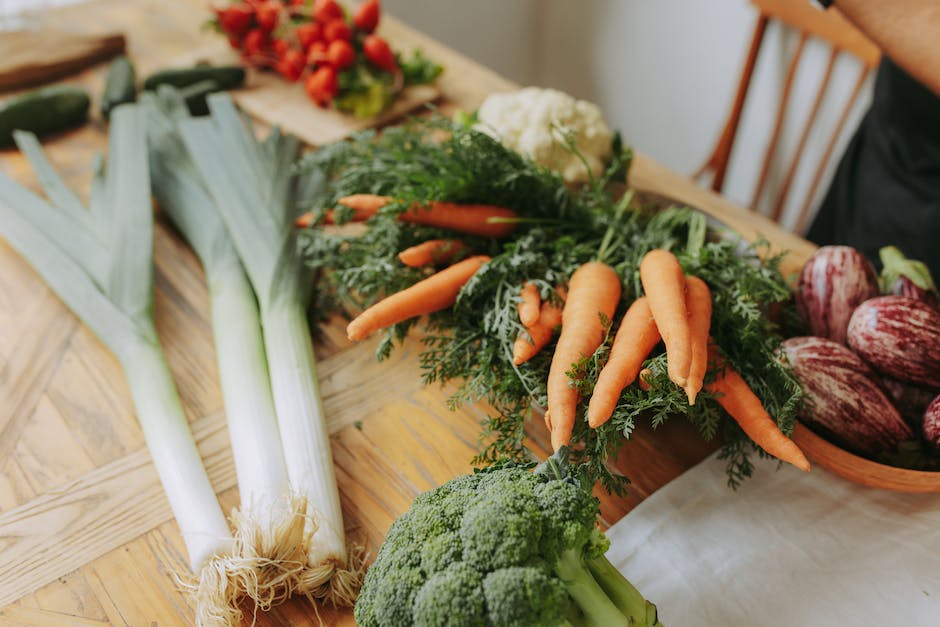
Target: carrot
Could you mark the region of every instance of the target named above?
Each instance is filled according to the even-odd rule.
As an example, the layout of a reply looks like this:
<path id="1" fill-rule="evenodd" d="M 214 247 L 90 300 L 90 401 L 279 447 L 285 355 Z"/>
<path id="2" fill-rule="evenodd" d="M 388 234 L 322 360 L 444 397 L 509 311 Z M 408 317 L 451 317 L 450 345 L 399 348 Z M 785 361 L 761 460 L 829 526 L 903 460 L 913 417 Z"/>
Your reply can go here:
<path id="1" fill-rule="evenodd" d="M 652 371 L 648 368 L 644 368 L 639 371 L 638 377 L 638 385 L 642 391 L 648 391 L 651 387 L 649 380 L 650 376 L 652 375 Z"/>
<path id="2" fill-rule="evenodd" d="M 726 364 L 718 363 L 723 369 L 716 380 L 704 387 L 710 392 L 717 393 L 717 401 L 751 439 L 766 452 L 805 471 L 810 471 L 810 464 L 798 446 L 780 430 L 775 421 L 766 410 L 759 399 L 739 374 Z M 717 356 L 711 346 L 717 362 Z"/>
<path id="3" fill-rule="evenodd" d="M 449 229 L 463 233 L 486 237 L 501 238 L 512 232 L 516 226 L 514 222 L 499 222 L 490 220 L 513 219 L 517 217 L 516 213 L 509 209 L 489 205 L 471 204 L 461 204 L 439 201 L 431 201 L 424 205 L 411 207 L 408 211 L 399 214 L 399 220 L 411 223 Z"/>
<path id="4" fill-rule="evenodd" d="M 514 231 L 515 223 L 510 221 L 518 216 L 513 210 L 491 205 L 473 204 L 460 204 L 442 201 L 429 201 L 423 204 L 416 204 L 398 215 L 398 220 L 405 222 L 449 229 L 468 234 L 497 238 L 505 236 Z M 369 194 L 355 194 L 338 199 L 339 203 L 354 210 L 352 221 L 364 221 L 377 214 L 380 208 L 392 202 L 392 197 Z M 300 226 L 309 226 L 312 222 L 312 214 L 304 214 L 294 223 Z M 332 214 L 328 211 L 325 215 L 325 223 L 332 223 Z M 498 220 L 511 220 L 502 223 Z"/>
<path id="5" fill-rule="evenodd" d="M 536 355 L 550 340 L 554 334 L 555 330 L 562 322 L 562 308 L 550 301 L 546 301 L 541 304 L 538 317 L 535 323 L 531 326 L 516 339 L 513 349 L 513 365 L 521 365 Z"/>
<path id="6" fill-rule="evenodd" d="M 410 267 L 419 267 L 427 265 L 448 263 L 459 253 L 464 250 L 465 246 L 461 241 L 448 239 L 432 239 L 408 248 L 399 252 L 398 257 L 403 264 Z"/>
<path id="7" fill-rule="evenodd" d="M 582 265 L 571 276 L 562 317 L 562 328 L 551 364 L 547 383 L 548 411 L 551 417 L 551 439 L 554 450 L 568 443 L 574 426 L 578 396 L 577 390 L 569 385 L 568 371 L 581 359 L 592 355 L 605 338 L 605 327 L 603 317 L 611 319 L 619 302 L 621 293 L 621 279 L 609 265 L 595 260 Z"/>
<path id="8" fill-rule="evenodd" d="M 598 427 L 609 420 L 619 400 L 622 390 L 636 379 L 644 361 L 661 338 L 649 308 L 647 297 L 641 297 L 634 301 L 625 314 L 612 344 L 608 360 L 599 373 L 589 404 L 587 412 L 588 423 L 593 428 Z"/>
<path id="9" fill-rule="evenodd" d="M 686 385 L 691 363 L 691 341 L 685 294 L 686 286 L 682 269 L 677 259 L 671 252 L 661 249 L 654 249 L 645 254 L 640 265 L 640 276 L 643 287 L 649 302 L 649 306 L 665 344 L 667 356 L 667 369 L 671 380 L 681 387 Z"/>
<path id="10" fill-rule="evenodd" d="M 711 293 L 706 283 L 700 278 L 693 276 L 686 276 L 686 306 L 689 316 L 689 324 L 691 344 L 691 360 L 689 374 L 685 388 L 690 405 L 694 405 L 697 393 L 701 390 L 708 365 L 708 342 L 712 311 L 712 304 Z"/>
<path id="11" fill-rule="evenodd" d="M 522 290 L 517 308 L 520 320 L 524 327 L 529 328 L 533 326 L 539 319 L 541 303 L 538 288 L 536 284 L 532 282 L 526 282 Z"/>
<path id="12" fill-rule="evenodd" d="M 487 256 L 474 256 L 452 265 L 409 287 L 387 297 L 368 308 L 351 321 L 347 327 L 347 335 L 350 340 L 357 341 L 362 340 L 374 331 L 417 316 L 441 310 L 453 305 L 462 286 L 478 271 L 481 266 L 491 259 Z"/>
<path id="13" fill-rule="evenodd" d="M 377 214 L 379 209 L 392 201 L 388 197 L 369 194 L 356 194 L 338 199 L 338 203 L 353 210 L 349 222 L 364 222 Z M 310 227 L 314 222 L 314 212 L 310 211 L 303 214 L 295 220 L 295 226 L 302 228 Z M 335 224 L 334 209 L 328 209 L 323 213 L 323 224 Z"/>

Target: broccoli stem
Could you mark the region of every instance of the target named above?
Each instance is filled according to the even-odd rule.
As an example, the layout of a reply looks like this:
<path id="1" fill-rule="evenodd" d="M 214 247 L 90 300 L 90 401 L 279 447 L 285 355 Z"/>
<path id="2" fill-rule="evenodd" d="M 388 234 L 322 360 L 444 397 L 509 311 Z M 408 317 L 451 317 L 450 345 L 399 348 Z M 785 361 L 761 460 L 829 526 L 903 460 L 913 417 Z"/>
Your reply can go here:
<path id="1" fill-rule="evenodd" d="M 569 594 L 584 615 L 586 627 L 630 627 L 635 624 L 641 624 L 630 622 L 630 617 L 622 613 L 595 579 L 587 568 L 579 553 L 569 549 L 563 552 L 553 567 L 555 572 L 564 583 Z"/>
<path id="2" fill-rule="evenodd" d="M 631 624 L 641 627 L 664 627 L 659 620 L 656 606 L 644 598 L 640 593 L 610 562 L 606 556 L 602 555 L 587 561 L 587 567 L 600 586 L 615 605 L 627 616 L 631 618 Z"/>

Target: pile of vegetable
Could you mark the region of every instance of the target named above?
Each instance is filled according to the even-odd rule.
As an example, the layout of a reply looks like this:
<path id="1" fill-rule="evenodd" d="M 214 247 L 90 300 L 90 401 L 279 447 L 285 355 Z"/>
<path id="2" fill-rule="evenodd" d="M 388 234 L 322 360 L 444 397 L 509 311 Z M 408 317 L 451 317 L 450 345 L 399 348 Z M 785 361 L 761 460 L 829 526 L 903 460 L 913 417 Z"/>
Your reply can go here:
<path id="1" fill-rule="evenodd" d="M 236 0 L 226 5 L 216 7 L 213 23 L 229 40 L 231 46 L 240 52 L 245 63 L 253 67 L 274 70 L 291 82 L 303 80 L 306 93 L 313 102 L 322 107 L 332 106 L 360 117 L 370 117 L 386 109 L 405 86 L 434 82 L 442 68 L 417 51 L 408 59 L 394 52 L 387 41 L 375 32 L 379 24 L 381 11 L 379 0 L 366 0 L 350 15 L 334 0 L 295 0 L 287 2 L 280 0 Z"/>
<path id="2" fill-rule="evenodd" d="M 905 258 L 897 248 L 887 247 L 880 252 L 883 269 L 879 280 L 872 263 L 858 251 L 848 246 L 821 247 L 803 266 L 795 300 L 808 335 L 787 339 L 783 346 L 810 399 L 799 419 L 828 439 L 859 455 L 894 465 L 923 469 L 940 469 L 940 311 L 937 307 L 937 290 L 925 264 Z"/>
<path id="3" fill-rule="evenodd" d="M 612 491 L 622 491 L 627 481 L 607 468 L 608 455 L 629 438 L 638 420 L 649 420 L 654 427 L 675 416 L 688 418 L 706 438 L 722 437 L 732 485 L 753 472 L 750 454 L 755 448 L 809 467 L 787 436 L 800 409 L 803 393 L 788 364 L 777 357 L 782 334 L 767 312 L 788 302 L 791 294 L 772 257 L 762 259 L 755 248 L 741 252 L 738 242 L 711 236 L 702 215 L 688 209 L 645 202 L 620 186 L 631 155 L 616 141 L 608 168 L 589 185 L 570 189 L 556 172 L 538 166 L 486 134 L 436 116 L 377 133 L 364 132 L 311 153 L 299 165 L 303 172 L 322 172 L 329 184 L 301 220 L 306 261 L 322 274 L 318 313 L 341 307 L 364 310 L 346 330 L 356 341 L 381 329 L 378 357 L 386 356 L 426 313 L 420 360 L 426 382 L 457 382 L 451 404 L 486 400 L 494 410 L 484 423 L 478 462 L 523 457 L 527 420 L 546 407 L 554 447 L 569 444 L 573 461 Z M 329 224 L 365 220 L 362 233 L 335 232 Z M 689 384 L 694 339 L 697 371 Z M 606 406 L 594 417 L 588 414 L 591 403 Z M 621 358 L 619 344 L 625 344 L 631 354 Z M 699 320 L 691 329 L 687 309 Z M 642 310 L 645 295 L 651 315 Z"/>
<path id="4" fill-rule="evenodd" d="M 590 485 L 570 471 L 567 450 L 563 447 L 532 472 L 531 465 L 505 464 L 456 478 L 416 498 L 410 509 L 393 523 L 373 565 L 368 572 L 355 608 L 355 620 L 362 627 L 389 627 L 475 625 L 497 625 L 501 627 L 564 626 L 603 627 L 633 626 L 661 627 L 656 610 L 604 556 L 610 542 L 596 526 L 599 502 L 590 494 Z"/>

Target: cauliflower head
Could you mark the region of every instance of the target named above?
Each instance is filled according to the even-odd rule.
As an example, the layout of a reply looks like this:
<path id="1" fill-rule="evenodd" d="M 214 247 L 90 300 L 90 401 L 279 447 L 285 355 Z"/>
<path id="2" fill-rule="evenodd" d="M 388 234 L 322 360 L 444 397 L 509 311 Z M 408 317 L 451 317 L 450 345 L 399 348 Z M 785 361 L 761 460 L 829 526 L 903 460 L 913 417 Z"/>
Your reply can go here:
<path id="1" fill-rule="evenodd" d="M 475 128 L 496 138 L 506 146 L 526 156 L 538 164 L 559 172 L 565 181 L 571 183 L 585 182 L 603 173 L 605 162 L 611 157 L 613 136 L 598 105 L 584 100 L 579 100 L 558 90 L 534 87 L 527 87 L 517 91 L 489 95 L 477 111 L 478 123 Z M 566 135 L 573 142 L 580 157 L 566 144 Z"/>

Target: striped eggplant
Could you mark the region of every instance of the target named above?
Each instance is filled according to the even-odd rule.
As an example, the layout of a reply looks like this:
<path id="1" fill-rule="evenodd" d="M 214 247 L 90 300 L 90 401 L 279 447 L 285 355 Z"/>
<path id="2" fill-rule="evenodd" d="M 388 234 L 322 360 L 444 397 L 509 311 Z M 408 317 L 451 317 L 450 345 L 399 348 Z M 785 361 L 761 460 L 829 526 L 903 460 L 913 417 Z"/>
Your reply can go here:
<path id="1" fill-rule="evenodd" d="M 928 406 L 923 415 L 923 425 L 922 430 L 924 438 L 929 446 L 933 448 L 936 452 L 940 453 L 940 395 L 938 395 Z"/>
<path id="2" fill-rule="evenodd" d="M 880 277 L 882 291 L 887 294 L 911 297 L 934 306 L 938 305 L 938 291 L 930 272 L 925 264 L 916 260 L 907 259 L 899 249 L 893 246 L 887 246 L 879 250 L 879 256 L 883 266 Z"/>
<path id="3" fill-rule="evenodd" d="M 846 340 L 846 331 L 852 312 L 862 302 L 879 294 L 878 280 L 873 265 L 860 251 L 848 246 L 822 246 L 803 265 L 796 290 L 795 299 L 798 312 L 811 335 L 827 338 L 844 344 Z"/>
<path id="4" fill-rule="evenodd" d="M 880 373 L 902 382 L 933 388 L 940 388 L 940 310 L 918 300 L 901 296 L 882 296 L 870 299 L 857 307 L 850 320 L 847 336 L 848 345 L 867 363 Z"/>
<path id="5" fill-rule="evenodd" d="M 920 430 L 922 420 L 925 410 L 932 400 L 940 393 L 940 389 L 921 387 L 898 381 L 889 377 L 881 377 L 881 384 L 888 397 L 908 424 L 916 431 Z"/>
<path id="6" fill-rule="evenodd" d="M 829 339 L 817 337 L 798 337 L 785 340 L 782 345 L 786 356 L 803 387 L 809 401 L 809 408 L 799 419 L 824 437 L 848 450 L 867 457 L 876 457 L 883 453 L 895 451 L 902 442 L 915 439 L 914 433 L 879 386 L 877 375 L 854 353 L 843 345 Z"/>
<path id="7" fill-rule="evenodd" d="M 938 295 L 936 289 L 927 289 L 923 288 L 906 276 L 899 276 L 893 283 L 889 291 L 890 294 L 909 297 L 919 300 L 935 307 L 938 305 Z"/>

